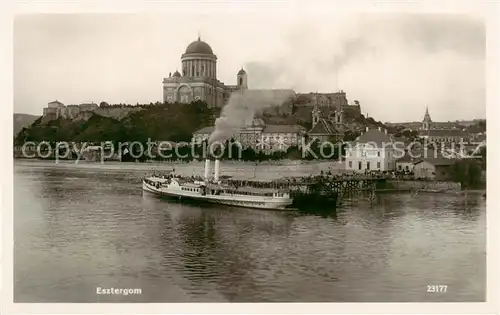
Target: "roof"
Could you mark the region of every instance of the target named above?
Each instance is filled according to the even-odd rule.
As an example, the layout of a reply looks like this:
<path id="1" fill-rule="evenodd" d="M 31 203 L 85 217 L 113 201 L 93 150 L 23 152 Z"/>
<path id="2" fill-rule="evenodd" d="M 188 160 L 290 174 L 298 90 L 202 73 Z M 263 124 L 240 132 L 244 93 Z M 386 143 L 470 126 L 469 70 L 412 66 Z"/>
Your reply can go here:
<path id="1" fill-rule="evenodd" d="M 207 43 L 203 41 L 198 37 L 198 40 L 193 42 L 187 46 L 185 53 L 186 54 L 208 54 L 213 55 L 213 52 L 211 47 Z"/>
<path id="2" fill-rule="evenodd" d="M 419 160 L 414 163 L 416 165 L 422 162 L 426 162 L 435 166 L 450 166 L 454 164 L 456 160 L 457 159 L 445 158 L 424 158 Z"/>
<path id="3" fill-rule="evenodd" d="M 480 134 L 476 136 L 475 139 L 477 141 L 486 141 L 486 135 L 484 134 Z"/>
<path id="4" fill-rule="evenodd" d="M 467 133 L 460 129 L 431 129 L 423 132 L 423 135 L 426 135 L 432 137 L 463 137 L 467 136 Z"/>
<path id="5" fill-rule="evenodd" d="M 180 146 L 178 147 L 186 146 L 181 142 L 178 143 L 174 141 L 164 140 L 155 140 L 157 141 L 153 141 L 152 144 L 154 147 L 158 147 L 161 146 L 161 149 L 168 149 L 164 147 L 165 144 L 169 144 L 170 146 L 175 147 Z"/>
<path id="6" fill-rule="evenodd" d="M 306 129 L 302 126 L 298 125 L 267 125 L 262 132 L 265 133 L 294 133 L 305 132 Z"/>
<path id="7" fill-rule="evenodd" d="M 393 141 L 391 137 L 383 132 L 377 129 L 371 129 L 361 135 L 355 142 L 356 144 L 361 143 L 374 143 L 378 146 L 382 146 L 383 144 L 392 143 L 393 143 Z"/>
<path id="8" fill-rule="evenodd" d="M 181 77 L 181 73 L 180 75 L 179 71 L 176 70 L 173 75 L 173 77 Z"/>
<path id="9" fill-rule="evenodd" d="M 397 159 L 397 162 L 416 162 L 424 158 L 433 158 L 435 155 L 435 151 L 427 148 L 426 152 L 423 147 L 419 147 L 415 148 L 413 147 L 409 150 L 405 150 L 403 156 Z M 400 156 L 395 154 L 395 157 Z M 437 154 L 436 157 L 438 156 Z"/>
<path id="10" fill-rule="evenodd" d="M 436 150 L 432 148 L 428 148 L 426 149 L 422 146 L 415 145 L 407 148 L 405 145 L 405 151 L 403 156 L 399 158 L 397 157 L 401 154 L 395 153 L 394 157 L 398 158 L 396 162 L 417 162 L 423 159 L 434 159 L 439 158 L 444 159 L 448 159 L 443 156 L 443 150 Z M 397 145 L 396 143 L 396 147 L 400 147 Z"/>
<path id="11" fill-rule="evenodd" d="M 305 132 L 305 128 L 303 126 L 297 125 L 266 125 L 262 131 L 264 133 L 294 133 Z M 193 133 L 195 134 L 210 134 L 215 130 L 215 126 L 210 126 L 199 129 Z M 244 129 L 246 128 L 241 128 Z"/>
<path id="12" fill-rule="evenodd" d="M 414 162 L 415 160 L 415 158 L 412 158 L 410 154 L 405 153 L 404 156 L 396 160 L 396 162 Z"/>
<path id="13" fill-rule="evenodd" d="M 246 71 L 242 68 L 238 71 L 238 75 L 241 75 L 246 74 Z"/>
<path id="14" fill-rule="evenodd" d="M 49 104 L 62 104 L 63 106 L 63 103 L 58 101 L 59 100 L 56 100 L 51 102 L 47 103 Z"/>
<path id="15" fill-rule="evenodd" d="M 332 135 L 340 133 L 337 129 L 336 130 L 335 124 L 333 121 L 321 118 L 320 119 L 317 124 L 314 125 L 312 129 L 308 132 L 310 135 L 321 134 L 327 134 Z"/>

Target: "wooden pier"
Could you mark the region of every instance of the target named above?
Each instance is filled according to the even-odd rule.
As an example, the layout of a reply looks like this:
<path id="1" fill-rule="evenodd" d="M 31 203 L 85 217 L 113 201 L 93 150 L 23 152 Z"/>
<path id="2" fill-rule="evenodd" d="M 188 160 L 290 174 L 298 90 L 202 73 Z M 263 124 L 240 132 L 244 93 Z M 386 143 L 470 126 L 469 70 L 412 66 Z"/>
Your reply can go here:
<path id="1" fill-rule="evenodd" d="M 247 186 L 264 188 L 287 189 L 294 191 L 298 190 L 305 193 L 324 192 L 349 193 L 354 193 L 364 191 L 371 191 L 383 187 L 388 178 L 384 177 L 374 176 L 311 176 L 309 177 L 298 177 L 282 178 L 277 180 L 267 181 L 244 180 L 224 179 L 222 183 L 229 185 L 238 187 Z"/>
<path id="2" fill-rule="evenodd" d="M 222 180 L 224 184 L 237 187 L 246 186 L 261 188 L 285 189 L 290 191 L 294 198 L 294 203 L 292 206 L 304 211 L 317 213 L 320 212 L 334 212 L 338 204 L 341 204 L 344 198 L 350 198 L 362 192 L 368 192 L 371 198 L 375 199 L 375 192 L 382 187 L 385 187 L 386 177 L 378 176 L 365 176 L 361 175 L 351 176 L 341 176 L 321 175 L 318 176 L 283 178 L 277 180 L 269 181 L 242 180 L 226 179 Z"/>

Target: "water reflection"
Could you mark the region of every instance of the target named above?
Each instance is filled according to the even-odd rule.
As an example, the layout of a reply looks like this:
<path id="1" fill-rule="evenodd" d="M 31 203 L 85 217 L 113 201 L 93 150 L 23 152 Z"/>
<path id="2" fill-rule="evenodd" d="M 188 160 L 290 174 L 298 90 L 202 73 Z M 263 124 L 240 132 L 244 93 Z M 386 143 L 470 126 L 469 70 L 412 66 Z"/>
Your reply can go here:
<path id="1" fill-rule="evenodd" d="M 262 211 L 227 207 L 219 208 L 202 208 L 190 205 L 162 202 L 166 210 L 162 222 L 166 223 L 165 229 L 173 233 L 164 233 L 160 234 L 163 253 L 162 265 L 183 264 L 179 271 L 187 281 L 176 281 L 182 288 L 198 295 L 205 295 L 207 286 L 212 287 L 227 300 L 232 301 L 254 300 L 256 289 L 259 285 L 259 261 L 265 252 L 274 252 L 273 244 L 285 239 L 289 236 L 294 218 L 293 214 L 270 211 Z M 143 197 L 149 205 L 159 205 L 147 194 Z"/>

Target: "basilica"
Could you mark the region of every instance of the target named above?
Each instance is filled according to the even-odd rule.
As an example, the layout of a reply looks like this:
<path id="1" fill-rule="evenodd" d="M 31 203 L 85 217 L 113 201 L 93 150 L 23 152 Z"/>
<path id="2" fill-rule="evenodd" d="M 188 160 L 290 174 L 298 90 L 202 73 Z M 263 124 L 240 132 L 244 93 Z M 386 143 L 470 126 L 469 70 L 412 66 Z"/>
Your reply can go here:
<path id="1" fill-rule="evenodd" d="M 198 100 L 205 101 L 209 107 L 222 107 L 229 97 L 232 92 L 247 89 L 247 75 L 245 70 L 241 69 L 237 72 L 236 79 L 237 85 L 226 85 L 217 79 L 217 57 L 210 46 L 199 38 L 187 46 L 185 53 L 181 55 L 182 73 L 176 70 L 173 74 L 171 72 L 168 78 L 163 78 L 163 98 L 164 102 L 171 103 L 177 102 L 182 103 L 188 103 Z"/>

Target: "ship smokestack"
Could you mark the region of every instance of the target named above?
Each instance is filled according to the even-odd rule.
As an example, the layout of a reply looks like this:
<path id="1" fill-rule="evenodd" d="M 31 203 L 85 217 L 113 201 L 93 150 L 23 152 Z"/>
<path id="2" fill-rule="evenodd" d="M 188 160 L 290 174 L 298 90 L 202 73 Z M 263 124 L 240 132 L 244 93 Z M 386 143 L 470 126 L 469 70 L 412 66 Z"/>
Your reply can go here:
<path id="1" fill-rule="evenodd" d="M 204 177 L 205 181 L 208 181 L 209 180 L 210 172 L 210 159 L 207 158 L 205 161 Z"/>
<path id="2" fill-rule="evenodd" d="M 214 181 L 217 182 L 219 181 L 220 169 L 220 160 L 218 159 L 215 160 L 214 169 Z"/>

